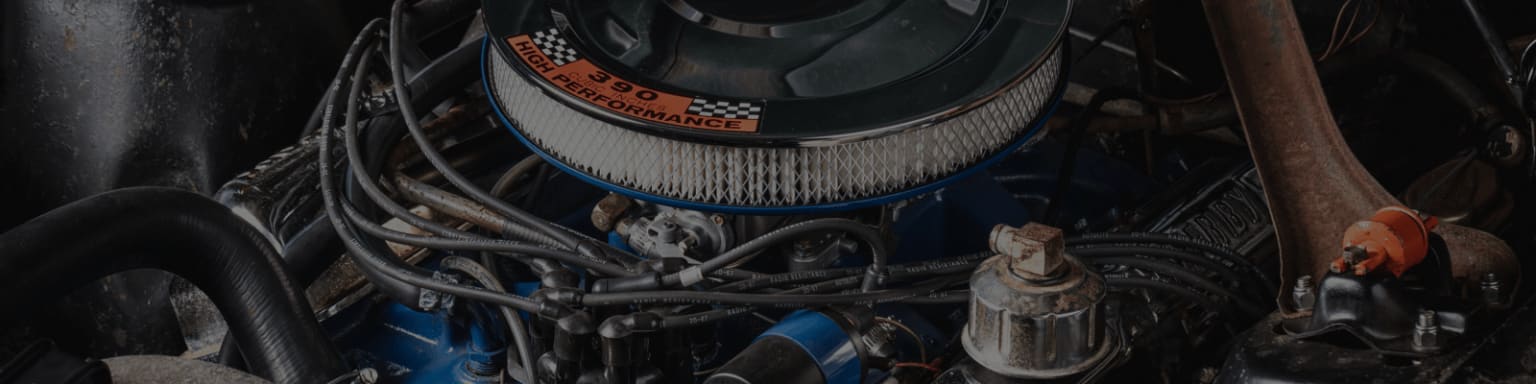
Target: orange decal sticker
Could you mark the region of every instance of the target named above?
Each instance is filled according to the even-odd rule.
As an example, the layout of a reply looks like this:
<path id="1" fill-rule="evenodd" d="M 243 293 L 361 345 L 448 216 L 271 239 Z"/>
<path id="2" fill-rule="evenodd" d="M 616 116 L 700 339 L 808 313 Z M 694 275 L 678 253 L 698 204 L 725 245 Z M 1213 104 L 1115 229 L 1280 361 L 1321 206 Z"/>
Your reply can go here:
<path id="1" fill-rule="evenodd" d="M 578 54 L 553 30 L 509 37 L 507 41 L 521 61 L 541 77 L 566 93 L 595 106 L 628 116 L 657 123 L 681 127 L 707 130 L 750 133 L 757 131 L 762 109 L 760 103 L 715 100 L 677 95 L 644 87 L 609 74 Z"/>

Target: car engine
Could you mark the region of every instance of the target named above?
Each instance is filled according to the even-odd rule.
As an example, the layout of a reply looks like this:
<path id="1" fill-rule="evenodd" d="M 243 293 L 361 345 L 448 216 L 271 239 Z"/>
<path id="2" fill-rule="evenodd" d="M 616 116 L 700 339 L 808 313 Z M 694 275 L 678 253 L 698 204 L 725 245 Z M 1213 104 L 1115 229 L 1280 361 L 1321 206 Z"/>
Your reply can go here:
<path id="1" fill-rule="evenodd" d="M 1512 383 L 1536 381 L 1536 289 L 1522 283 L 1536 240 L 1536 2 L 1505 0 L 425 0 L 361 1 L 10 0 L 0 7 L 0 264 L 0 383 L 432 383 L 977 384 L 1002 383 Z"/>

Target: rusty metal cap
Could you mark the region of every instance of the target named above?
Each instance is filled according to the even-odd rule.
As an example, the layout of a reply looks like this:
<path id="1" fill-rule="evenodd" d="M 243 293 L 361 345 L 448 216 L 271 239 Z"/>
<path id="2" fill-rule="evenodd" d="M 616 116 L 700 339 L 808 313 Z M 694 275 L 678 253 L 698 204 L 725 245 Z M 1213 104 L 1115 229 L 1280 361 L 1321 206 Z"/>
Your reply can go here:
<path id="1" fill-rule="evenodd" d="M 1032 280 L 1041 280 L 1050 279 L 1059 275 L 1064 256 L 1064 238 L 1061 230 L 1050 226 L 1036 223 L 1028 223 L 1022 227 L 1016 228 L 1001 224 L 995 226 L 989 237 L 989 242 L 991 249 L 1001 255 L 1008 257 L 1010 269 L 1021 278 Z"/>
<path id="2" fill-rule="evenodd" d="M 1064 241 L 1058 229 L 1032 223 L 1021 228 L 998 226 L 992 233 L 992 246 L 999 254 L 983 262 L 972 275 L 969 315 L 961 340 L 968 356 L 994 373 L 1013 378 L 1057 378 L 1083 372 L 1110 354 L 1116 341 L 1109 336 L 1101 303 L 1109 290 L 1102 276 L 1075 259 L 1064 254 Z"/>

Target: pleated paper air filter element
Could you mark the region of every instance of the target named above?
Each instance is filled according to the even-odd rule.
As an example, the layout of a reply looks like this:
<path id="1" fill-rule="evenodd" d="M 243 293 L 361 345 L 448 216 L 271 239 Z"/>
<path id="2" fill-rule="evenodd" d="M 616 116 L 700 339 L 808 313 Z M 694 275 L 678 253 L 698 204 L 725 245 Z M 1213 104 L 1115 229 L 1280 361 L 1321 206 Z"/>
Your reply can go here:
<path id="1" fill-rule="evenodd" d="M 487 0 L 483 6 L 489 46 L 485 56 L 485 84 L 501 116 L 519 138 L 552 163 L 607 189 L 668 205 L 728 212 L 779 213 L 865 206 L 932 190 L 1028 141 L 1048 115 L 1064 83 L 1063 34 L 1071 0 L 791 0 L 769 1 L 707 0 Z"/>

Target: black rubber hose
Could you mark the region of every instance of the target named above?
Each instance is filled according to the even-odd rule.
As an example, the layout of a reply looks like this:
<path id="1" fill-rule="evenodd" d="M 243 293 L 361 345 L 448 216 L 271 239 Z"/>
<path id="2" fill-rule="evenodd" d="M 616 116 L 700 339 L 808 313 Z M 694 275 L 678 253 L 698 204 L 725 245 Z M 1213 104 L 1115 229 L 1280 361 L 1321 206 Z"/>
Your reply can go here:
<path id="1" fill-rule="evenodd" d="M 1171 294 L 1193 301 L 1211 311 L 1221 313 L 1227 309 L 1204 295 L 1195 292 L 1185 287 L 1162 281 L 1145 278 L 1125 276 L 1112 276 L 1105 276 L 1106 282 L 1110 287 L 1123 289 L 1136 288 Z"/>
<path id="2" fill-rule="evenodd" d="M 385 294 L 404 305 L 419 310 L 420 289 L 424 288 L 460 296 L 469 299 L 484 301 L 541 314 L 549 314 L 545 309 L 554 310 L 559 308 L 545 307 L 526 298 L 440 281 L 416 267 L 402 261 L 389 252 L 381 252 L 373 245 L 381 242 L 373 238 L 358 236 L 353 223 L 364 226 L 377 225 L 367 221 L 348 204 L 341 202 L 332 168 L 331 143 L 336 104 L 328 105 L 327 117 L 324 121 L 319 153 L 321 194 L 326 206 L 327 217 L 365 277 Z M 368 25 L 375 28 L 382 20 L 376 20 Z M 336 83 L 333 87 L 340 88 L 342 84 Z M 365 69 L 365 63 L 358 68 Z"/>
<path id="3" fill-rule="evenodd" d="M 473 65 L 479 57 L 479 44 L 467 44 L 456 48 L 422 69 L 412 77 L 410 87 L 418 97 L 412 100 L 427 100 L 437 96 L 438 102 L 452 92 L 458 91 L 461 87 L 444 87 L 439 85 L 466 85 L 478 77 L 478 72 L 470 70 L 461 70 L 466 63 Z M 456 17 L 472 17 L 478 5 L 477 1 L 455 0 L 426 0 L 413 5 L 413 9 L 417 10 L 417 22 L 433 30 L 447 26 L 447 22 Z M 306 137 L 319 128 L 327 105 L 323 100 L 333 97 L 333 92 L 328 89 L 320 104 L 316 105 L 307 121 L 300 137 Z M 354 40 L 353 46 L 349 50 L 358 49 L 367 44 L 358 44 L 359 40 Z M 417 102 L 418 105 L 425 109 L 430 103 Z M 434 63 L 445 63 L 438 66 Z M 466 5 L 474 6 L 466 9 Z M 444 67 L 435 70 L 437 66 Z"/>
<path id="4" fill-rule="evenodd" d="M 851 267 L 853 268 L 845 268 L 799 271 L 776 274 L 757 278 L 742 280 L 724 284 L 713 288 L 712 291 L 719 292 L 749 292 L 767 288 L 774 288 L 780 286 L 792 284 L 801 284 L 846 277 L 859 274 L 864 268 Z"/>
<path id="5" fill-rule="evenodd" d="M 407 85 L 412 91 L 410 99 L 413 105 L 419 108 L 428 108 L 462 92 L 464 88 L 478 79 L 478 72 L 473 70 L 479 56 L 478 45 L 470 44 L 458 47 L 429 63 L 415 74 Z M 363 148 L 377 148 L 381 150 L 364 153 L 367 173 L 378 174 L 388 165 L 390 150 L 398 144 L 405 132 L 405 126 L 399 115 L 393 111 L 381 111 L 367 122 L 367 127 L 363 130 Z M 358 186 L 349 182 L 347 188 L 348 196 L 356 201 L 354 193 Z M 360 207 L 371 215 L 375 213 L 366 207 Z M 338 101 L 341 91 L 336 91 Z"/>
<path id="6" fill-rule="evenodd" d="M 761 273 L 747 270 L 730 268 L 715 271 L 709 276 L 733 281 L 738 280 L 750 279 L 763 277 L 768 275 Z"/>
<path id="7" fill-rule="evenodd" d="M 865 269 L 858 267 L 798 271 L 768 275 L 727 283 L 714 288 L 718 292 L 747 292 L 789 284 L 798 284 L 839 278 L 856 275 Z M 893 279 L 917 275 L 944 274 L 972 270 L 982 260 L 992 256 L 992 252 L 984 252 L 966 256 L 947 258 L 906 264 L 890 265 L 887 270 Z"/>
<path id="8" fill-rule="evenodd" d="M 1098 265 L 1116 265 L 1129 267 L 1166 276 L 1177 280 L 1209 293 L 1226 298 L 1243 311 L 1256 316 L 1261 316 L 1268 311 L 1258 304 L 1228 289 L 1195 274 L 1182 269 L 1178 266 L 1160 263 L 1153 260 L 1130 257 L 1104 257 L 1084 260 L 1085 262 Z"/>
<path id="9" fill-rule="evenodd" d="M 1439 59 L 1414 49 L 1397 49 L 1377 55 L 1360 54 L 1350 55 L 1338 55 L 1317 64 L 1318 75 L 1326 80 L 1342 79 L 1359 73 L 1369 73 L 1374 75 L 1383 68 L 1422 81 L 1444 93 L 1446 99 L 1454 103 L 1466 112 L 1466 118 L 1474 125 L 1481 124 L 1485 125 L 1500 117 L 1500 109 L 1478 85 L 1454 67 Z"/>
<path id="10" fill-rule="evenodd" d="M 410 102 L 412 93 L 407 84 L 401 58 L 401 15 L 406 3 L 402 0 L 396 0 L 392 6 L 389 41 L 389 57 L 390 71 L 393 77 L 395 95 L 400 114 L 412 139 L 416 141 L 420 153 L 454 186 L 472 198 L 494 209 L 505 217 L 527 224 L 546 235 L 554 238 L 571 249 L 578 249 L 581 240 L 569 232 L 555 228 L 553 224 L 517 208 L 493 196 L 453 169 L 450 163 L 433 146 L 432 142 L 420 127 L 419 115 L 415 113 L 415 106 Z"/>
<path id="11" fill-rule="evenodd" d="M 405 2 L 397 0 L 391 8 L 389 43 L 389 63 L 398 111 L 407 131 L 415 142 L 420 153 L 449 183 L 472 199 L 489 207 L 510 220 L 524 224 L 535 230 L 555 239 L 568 249 L 592 257 L 601 258 L 627 266 L 631 265 L 629 256 L 605 243 L 554 224 L 516 207 L 485 191 L 454 169 L 452 164 L 435 148 L 427 135 L 423 132 L 418 115 L 415 111 L 418 106 L 414 103 L 402 103 L 401 100 L 415 100 L 415 92 L 405 80 L 406 73 L 401 59 L 402 29 L 400 21 Z"/>
<path id="12" fill-rule="evenodd" d="M 472 223 L 480 227 L 497 232 L 504 238 L 523 241 L 552 248 L 559 248 L 560 244 L 555 240 L 496 214 L 483 205 L 471 200 L 408 177 L 396 175 L 396 192 L 406 199 L 428 207 L 435 211 Z"/>
<path id="13" fill-rule="evenodd" d="M 377 175 L 363 170 L 363 159 L 356 130 L 358 121 L 359 107 L 357 97 L 364 82 L 354 81 L 351 86 L 351 90 L 347 93 L 346 110 L 342 133 L 349 172 L 353 176 L 351 185 L 364 192 L 365 196 L 373 203 L 370 207 L 381 209 L 387 214 L 418 228 L 440 235 L 453 238 L 469 238 L 473 235 L 419 216 L 390 199 L 376 184 Z M 358 68 L 358 74 L 367 73 L 368 61 L 363 61 Z"/>
<path id="14" fill-rule="evenodd" d="M 284 250 L 284 258 L 289 261 L 289 269 L 307 285 L 334 262 L 333 255 L 325 255 L 336 243 L 337 238 L 334 229 L 328 224 L 323 212 L 313 222 L 305 227 L 301 232 Z M 332 117 L 331 112 L 338 99 L 338 94 L 343 91 L 342 87 L 353 74 L 356 64 L 367 57 L 366 53 L 370 44 L 376 39 L 383 26 L 381 20 L 375 19 L 360 30 L 346 52 L 336 74 L 311 119 L 312 128 L 306 127 L 305 137 L 309 136 L 314 130 L 329 126 Z M 331 164 L 321 163 L 320 167 L 326 167 Z"/>
<path id="15" fill-rule="evenodd" d="M 665 329 L 669 329 L 685 327 L 691 327 L 700 325 L 709 324 L 747 314 L 752 313 L 755 309 L 751 307 L 730 307 L 726 308 L 713 310 L 690 314 L 664 316 L 659 323 L 658 328 Z"/>
<path id="16" fill-rule="evenodd" d="M 669 329 L 695 326 L 717 322 L 755 312 L 756 308 L 749 306 L 734 306 L 695 313 L 686 314 L 661 316 L 655 325 L 659 329 Z M 775 293 L 777 295 L 799 294 L 824 292 L 820 289 L 840 284 L 819 284 L 812 286 L 806 286 Z M 833 283 L 858 284 L 857 279 L 843 278 L 823 283 Z"/>
<path id="17" fill-rule="evenodd" d="M 937 292 L 928 295 L 915 297 L 901 301 L 905 304 L 918 305 L 942 305 L 966 303 L 970 301 L 970 296 L 971 292 L 968 290 L 953 290 Z"/>
<path id="18" fill-rule="evenodd" d="M 327 214 L 348 247 L 358 261 L 359 268 L 375 286 L 390 286 L 392 291 L 381 290 L 395 300 L 414 309 L 421 310 L 419 303 L 420 287 L 494 303 L 544 315 L 556 314 L 568 311 L 561 308 L 543 306 L 526 298 L 448 283 L 436 280 L 414 266 L 402 262 L 390 253 L 378 251 L 378 239 L 355 236 L 354 227 L 361 227 L 367 230 L 377 229 L 389 233 L 393 233 L 369 221 L 348 204 L 341 203 L 335 195 L 335 184 L 329 167 L 322 167 L 320 172 L 322 197 L 325 202 Z M 347 115 L 344 133 L 355 133 L 357 107 L 356 100 L 361 90 L 361 78 L 368 70 L 368 62 L 362 61 L 357 66 L 347 94 Z M 333 103 L 325 122 L 325 132 L 320 141 L 320 164 L 330 164 L 331 122 L 334 115 Z M 554 251 L 517 244 L 505 244 L 503 250 L 547 256 Z M 339 217 L 338 207 L 344 208 L 345 218 Z M 441 225 L 427 225 L 428 228 L 443 229 Z M 348 154 L 352 161 L 358 160 L 353 152 Z M 348 135 L 352 145 L 356 144 L 354 136 Z M 462 233 L 455 230 L 446 233 Z"/>
<path id="19" fill-rule="evenodd" d="M 688 327 L 715 322 L 751 313 L 755 310 L 749 306 L 739 306 L 681 315 L 663 315 L 656 326 L 660 328 L 669 328 Z M 848 276 L 774 293 L 771 295 L 797 295 L 828 292 L 845 289 L 861 284 L 861 278 L 857 276 Z M 951 303 L 957 298 L 953 291 L 948 292 L 933 292 L 923 295 L 916 295 L 899 300 L 903 303 L 928 304 Z M 935 289 L 943 288 L 944 285 L 961 282 L 963 278 L 955 276 L 931 279 L 918 285 Z M 959 298 L 959 303 L 969 299 L 968 291 L 963 291 Z"/>
<path id="20" fill-rule="evenodd" d="M 524 323 L 520 314 L 506 307 L 497 306 L 508 325 L 520 365 L 526 374 L 531 376 L 536 368 L 533 348 L 529 341 L 528 328 Z M 440 261 L 441 266 L 445 269 L 463 273 L 479 283 L 483 287 L 495 292 L 507 293 L 507 291 L 495 274 L 481 265 L 462 257 L 456 256 L 449 256 Z M 518 382 L 531 383 L 530 377 L 514 377 Z M 510 376 L 511 365 L 507 367 Z M 508 357 L 509 363 L 514 358 Z"/>
<path id="21" fill-rule="evenodd" d="M 289 270 L 302 285 L 307 286 L 312 283 L 328 269 L 345 250 L 340 246 L 335 231 L 322 216 L 307 225 L 294 235 L 283 247 L 282 256 Z"/>
<path id="22" fill-rule="evenodd" d="M 1459 104 L 1466 110 L 1473 124 L 1486 124 L 1498 117 L 1499 109 L 1475 83 L 1449 64 L 1436 58 L 1415 50 L 1397 50 L 1379 59 L 1384 63 L 1395 66 L 1433 84 L 1446 94 L 1449 100 Z"/>
<path id="23" fill-rule="evenodd" d="M 1068 252 L 1073 255 L 1084 259 L 1099 257 L 1145 256 L 1189 264 L 1220 276 L 1226 281 L 1238 284 L 1257 297 L 1262 298 L 1275 292 L 1266 287 L 1262 287 L 1262 276 L 1255 276 L 1251 279 L 1245 277 L 1237 270 L 1220 262 L 1221 259 L 1213 259 L 1202 253 L 1191 252 L 1182 250 L 1148 245 L 1125 246 L 1121 245 L 1080 245 L 1067 248 Z"/>
<path id="24" fill-rule="evenodd" d="M 478 45 L 470 44 L 458 47 L 428 64 L 414 75 L 406 86 L 412 91 L 410 99 L 413 106 L 420 108 L 428 108 L 462 92 L 464 88 L 478 79 L 478 73 L 474 70 L 479 54 Z M 380 174 L 388 164 L 390 151 L 386 149 L 396 147 L 405 133 L 405 125 L 399 114 L 392 111 L 383 111 L 368 121 L 363 133 L 362 147 L 381 149 L 364 153 L 367 174 Z M 359 186 L 349 180 L 346 191 L 354 203 L 361 203 L 355 194 Z M 367 207 L 358 207 L 370 215 L 377 213 Z M 336 98 L 340 100 L 342 90 L 338 90 Z"/>
<path id="25" fill-rule="evenodd" d="M 288 270 L 300 285 L 306 287 L 313 283 L 345 250 L 339 245 L 337 237 L 329 222 L 321 217 L 302 229 L 284 245 L 282 257 Z M 237 343 L 232 334 L 227 333 L 221 343 L 218 358 L 219 364 L 244 371 L 248 369 Z"/>
<path id="26" fill-rule="evenodd" d="M 360 50 L 355 54 L 349 52 L 343 58 L 341 70 L 346 74 L 336 77 L 327 93 L 330 97 L 326 103 L 326 110 L 322 123 L 318 151 L 319 173 L 322 199 L 327 207 L 325 219 L 331 222 L 334 231 L 347 250 L 355 256 L 362 251 L 371 254 L 388 254 L 394 259 L 392 252 L 383 242 L 376 239 L 356 237 L 349 227 L 338 225 L 339 217 L 333 216 L 340 213 L 331 209 L 335 199 L 332 173 L 336 164 L 332 156 L 330 143 L 334 135 L 337 112 L 344 109 L 337 104 L 342 100 L 344 89 L 350 86 L 358 63 L 366 58 Z M 419 302 L 420 288 L 399 279 L 392 279 L 374 263 L 358 262 L 358 271 L 381 293 L 414 310 L 422 310 Z M 379 37 L 378 33 L 386 23 L 383 19 L 375 19 L 367 23 L 356 39 L 367 39 L 365 43 L 360 45 L 372 50 L 378 46 L 372 43 Z"/>
<path id="27" fill-rule="evenodd" d="M 347 105 L 342 134 L 345 142 L 347 163 L 352 170 L 351 186 L 364 192 L 365 197 L 374 204 L 358 209 L 382 208 L 387 214 L 438 235 L 467 242 L 473 242 L 483 238 L 474 234 L 458 230 L 418 216 L 391 200 L 373 181 L 376 176 L 375 171 L 357 172 L 360 167 L 366 166 L 363 152 L 357 137 L 358 109 L 357 96 L 361 89 L 362 82 L 353 82 L 347 95 Z M 514 233 L 535 237 L 536 233 L 522 228 L 515 223 L 506 222 L 504 227 L 509 228 L 517 227 Z M 595 269 L 609 273 L 622 270 L 617 267 L 607 268 L 599 265 L 587 264 L 579 264 L 585 266 L 591 266 Z M 353 216 L 354 224 L 363 227 L 364 231 L 372 230 L 371 226 L 356 222 L 370 222 L 365 218 L 360 220 Z M 543 257 L 563 252 L 547 250 L 543 252 L 531 252 L 532 254 Z M 367 72 L 368 62 L 361 62 L 357 69 L 359 75 Z M 561 257 L 560 260 L 571 260 L 581 257 L 573 254 L 569 257 Z M 553 241 L 542 237 L 547 242 Z M 503 247 L 510 243 L 502 243 Z M 521 250 L 529 248 L 516 248 Z"/>
<path id="28" fill-rule="evenodd" d="M 144 187 L 114 190 L 66 205 L 36 218 L 0 236 L 0 298 L 16 308 L 33 308 L 45 305 L 88 283 L 125 270 L 156 269 L 171 272 L 189 281 L 207 294 L 224 316 L 230 332 L 244 349 L 253 373 L 280 383 L 321 383 L 348 371 L 316 320 L 303 293 L 284 268 L 284 263 L 266 239 L 223 205 L 196 193 L 168 188 Z"/>
<path id="29" fill-rule="evenodd" d="M 1087 128 L 1089 124 L 1104 104 L 1112 100 L 1130 98 L 1134 96 L 1134 92 L 1123 88 L 1105 88 L 1094 94 L 1078 116 L 1072 119 L 1067 128 L 1068 136 L 1061 166 L 1057 173 L 1055 188 L 1047 205 L 1044 222 L 1048 224 L 1057 222 L 1071 186 L 1071 180 L 1075 172 L 1077 154 L 1087 134 Z"/>
<path id="30" fill-rule="evenodd" d="M 1278 287 L 1270 276 L 1247 258 L 1230 249 L 1201 240 L 1178 236 L 1157 233 L 1135 232 L 1125 233 L 1090 233 L 1075 237 L 1066 239 L 1066 246 L 1072 246 L 1086 244 L 1124 243 L 1144 243 L 1169 245 L 1200 250 L 1241 266 L 1260 279 L 1269 291 L 1275 291 Z"/>
<path id="31" fill-rule="evenodd" d="M 1467 112 L 1467 120 L 1474 124 L 1486 124 L 1499 117 L 1499 108 L 1478 85 L 1455 68 L 1444 61 L 1413 49 L 1399 49 L 1379 55 L 1338 55 L 1318 63 L 1318 75 L 1326 80 L 1345 77 L 1368 68 L 1382 68 L 1393 69 L 1400 74 L 1415 78 L 1438 88 L 1451 101 Z"/>
<path id="32" fill-rule="evenodd" d="M 726 304 L 796 308 L 838 304 L 857 305 L 870 305 L 898 301 L 904 299 L 927 294 L 950 283 L 953 278 L 939 278 L 910 288 L 890 289 L 868 292 L 829 294 L 763 294 L 684 291 L 656 291 L 582 294 L 569 296 L 562 299 L 576 301 L 581 305 L 594 306 L 665 304 Z"/>
<path id="33" fill-rule="evenodd" d="M 409 86 L 413 92 L 412 103 L 421 108 L 426 108 L 449 97 L 477 79 L 479 74 L 472 70 L 479 57 L 479 44 L 468 44 L 456 48 L 424 67 L 411 78 Z M 345 250 L 341 245 L 334 228 L 322 212 L 294 236 L 283 249 L 283 258 L 296 278 L 306 286 L 332 265 Z M 339 100 L 340 83 L 352 74 L 356 60 L 364 58 L 364 48 L 376 38 L 383 25 L 382 18 L 375 25 L 367 26 L 361 30 L 346 54 L 353 60 L 342 64 L 331 87 L 327 91 L 306 125 L 304 136 L 320 128 L 328 108 Z M 368 148 L 388 148 L 401 138 L 405 128 L 397 115 L 386 114 L 368 121 L 364 136 Z M 220 353 L 220 363 L 239 369 L 244 369 L 241 353 L 235 348 L 231 338 L 227 337 Z M 375 175 L 385 166 L 388 150 L 365 154 L 365 162 Z M 394 282 L 384 281 L 380 291 L 413 296 L 417 294 L 416 288 Z M 371 242 L 382 251 L 383 243 Z M 354 181 L 349 187 L 358 188 Z"/>
<path id="34" fill-rule="evenodd" d="M 501 240 L 485 239 L 454 239 L 420 236 L 394 231 L 369 221 L 348 204 L 342 204 L 344 218 L 350 221 L 347 224 L 361 230 L 371 236 L 397 243 L 443 250 L 480 251 L 526 254 L 535 257 L 550 258 L 604 274 L 624 276 L 629 272 L 612 264 L 603 264 L 589 258 L 564 251 L 550 249 L 522 243 Z"/>
<path id="35" fill-rule="evenodd" d="M 500 176 L 493 186 L 490 192 L 492 196 L 503 198 L 515 187 L 518 180 L 532 170 L 543 164 L 542 158 L 536 155 L 529 155 L 522 160 L 516 163 Z"/>
<path id="36" fill-rule="evenodd" d="M 321 274 L 335 260 L 326 254 L 338 238 L 333 228 L 322 213 L 316 220 L 304 229 L 284 250 L 284 258 L 288 268 L 306 286 Z M 328 134 L 333 120 L 332 112 L 342 87 L 347 83 L 359 59 L 364 57 L 368 47 L 376 38 L 383 25 L 383 20 L 375 19 L 361 29 L 345 54 L 334 78 L 323 97 L 318 109 L 323 112 L 314 118 L 314 124 Z M 221 346 L 218 363 L 238 369 L 249 370 L 245 355 L 239 348 L 238 342 L 233 336 L 227 334 Z M 418 293 L 414 287 L 385 281 L 377 285 L 379 290 L 393 297 L 415 297 Z M 329 169 L 330 162 L 320 162 L 319 167 Z M 372 271 L 360 266 L 360 271 L 367 275 Z M 383 247 L 381 242 L 374 246 Z"/>
<path id="37" fill-rule="evenodd" d="M 779 243 L 813 233 L 828 231 L 842 231 L 854 235 L 870 246 L 872 257 L 872 268 L 884 272 L 887 255 L 884 239 L 877 229 L 852 220 L 835 218 L 809 220 L 789 225 L 773 231 L 731 249 L 698 265 L 662 277 L 662 287 L 688 286 L 701 280 L 706 276 L 740 259 Z"/>

